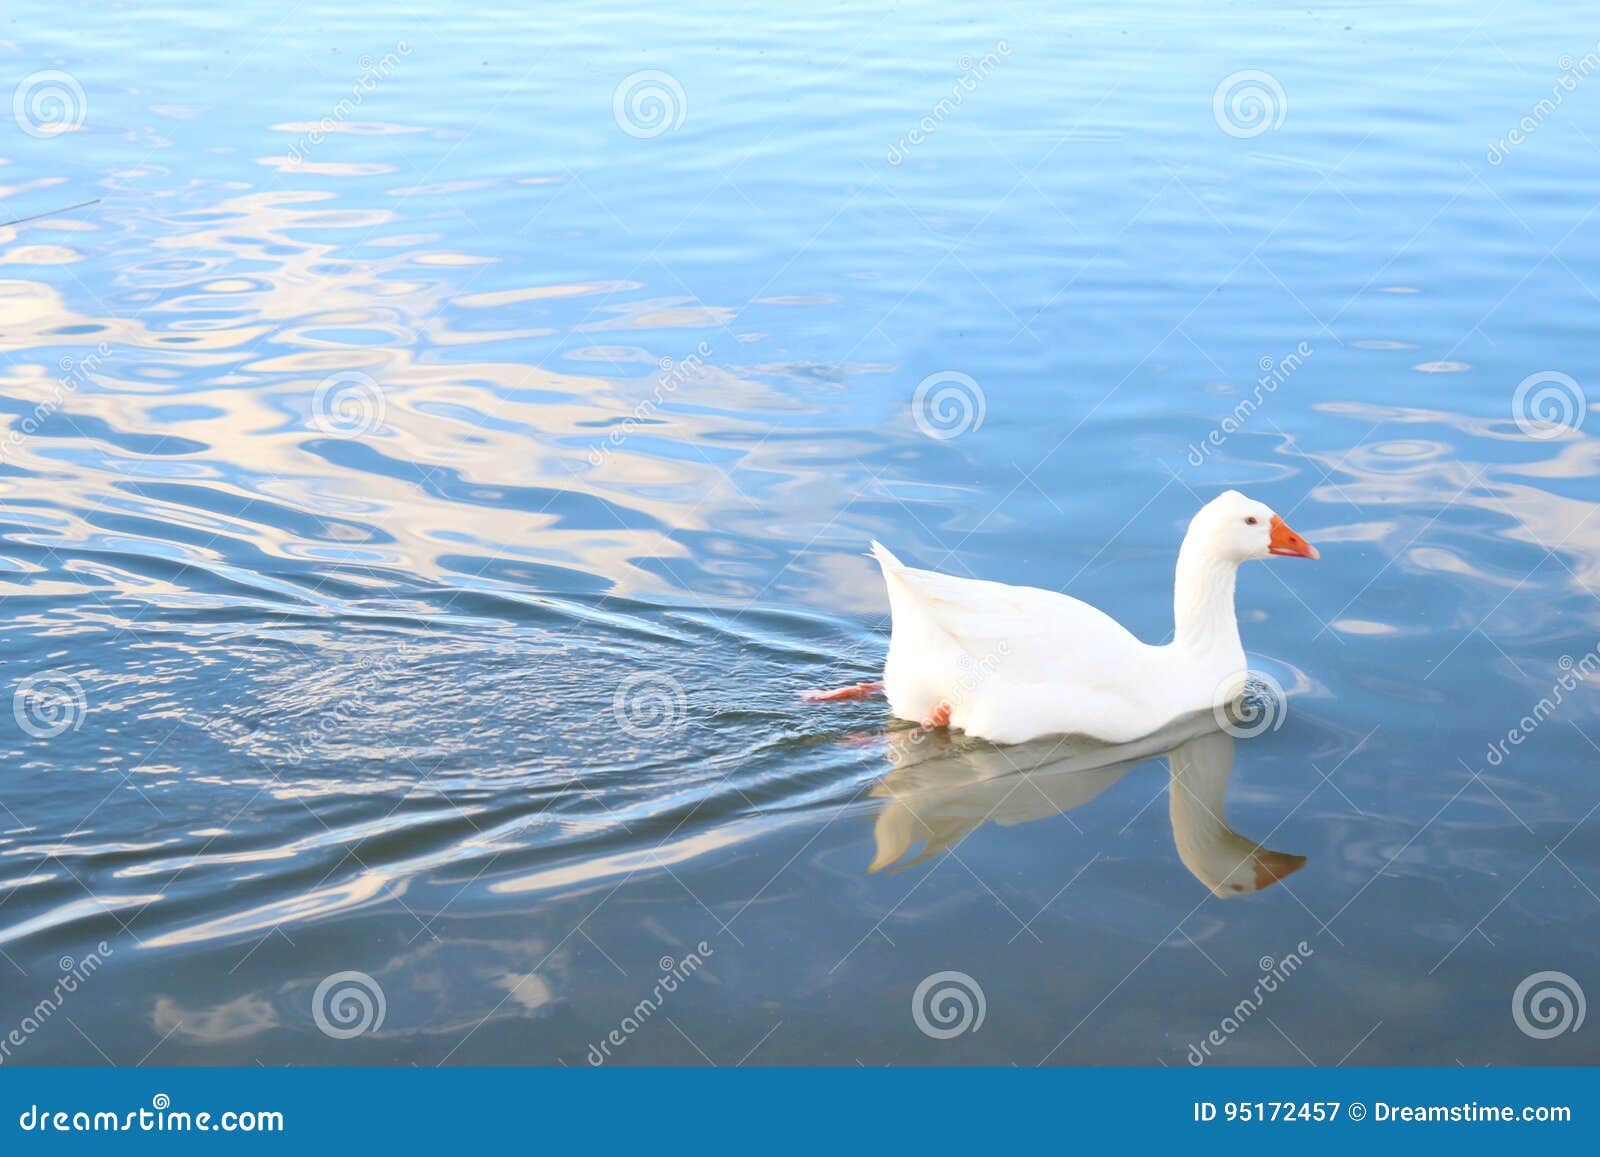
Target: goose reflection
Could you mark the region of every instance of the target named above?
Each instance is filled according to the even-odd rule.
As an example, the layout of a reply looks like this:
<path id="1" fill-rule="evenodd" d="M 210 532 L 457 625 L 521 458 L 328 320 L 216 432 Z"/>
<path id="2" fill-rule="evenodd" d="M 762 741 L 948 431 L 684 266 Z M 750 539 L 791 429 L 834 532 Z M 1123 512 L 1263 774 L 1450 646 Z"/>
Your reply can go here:
<path id="1" fill-rule="evenodd" d="M 946 852 L 986 820 L 1007 827 L 1065 813 L 1090 803 L 1140 761 L 1165 754 L 1170 767 L 1169 805 L 1175 845 L 1184 867 L 1217 896 L 1225 898 L 1266 888 L 1304 866 L 1307 858 L 1269 849 L 1233 830 L 1225 820 L 1224 797 L 1234 764 L 1235 741 L 1208 712 L 1183 719 L 1142 740 L 1113 746 L 1078 738 L 1052 738 L 1003 747 L 920 729 L 897 730 L 889 735 L 893 768 L 871 791 L 885 802 L 875 822 L 876 853 L 869 870 L 903 870 Z M 919 840 L 924 846 L 914 857 L 904 859 Z"/>

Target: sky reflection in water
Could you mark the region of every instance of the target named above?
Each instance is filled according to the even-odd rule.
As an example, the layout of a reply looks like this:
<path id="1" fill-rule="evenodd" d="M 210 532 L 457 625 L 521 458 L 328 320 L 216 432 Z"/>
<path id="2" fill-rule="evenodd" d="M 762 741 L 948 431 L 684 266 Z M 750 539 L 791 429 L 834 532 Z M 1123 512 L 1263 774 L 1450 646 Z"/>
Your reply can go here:
<path id="1" fill-rule="evenodd" d="M 84 94 L 75 132 L 2 135 L 0 219 L 97 204 L 0 228 L 0 564 L 7 595 L 0 656 L 15 705 L 0 804 L 0 1030 L 32 1008 L 66 957 L 109 947 L 104 982 L 18 1050 L 13 1063 L 580 1063 L 665 967 L 706 944 L 705 964 L 610 1063 L 1187 1063 L 1188 1049 L 1302 941 L 1313 954 L 1211 1063 L 1574 1063 L 1596 1059 L 1588 1036 L 1526 1037 L 1506 1009 L 1518 981 L 1543 969 L 1596 978 L 1598 703 L 1585 676 L 1524 725 L 1600 639 L 1595 434 L 1516 423 L 1512 393 L 1532 374 L 1596 380 L 1595 92 L 1582 85 L 1514 149 L 1491 150 L 1590 44 L 1561 15 L 1447 6 L 1354 14 L 1096 10 L 955 17 L 939 6 L 878 14 L 649 16 L 610 4 L 553 22 L 516 10 L 448 14 L 421 3 L 290 18 L 259 4 L 217 20 L 89 15 L 71 31 L 19 16 L 7 81 L 64 69 Z M 890 727 L 879 704 L 800 709 L 799 691 L 871 678 L 884 653 L 886 602 L 864 544 L 878 536 L 913 564 L 1074 592 L 1153 640 L 1170 630 L 1171 561 L 1188 515 L 1225 485 L 1268 501 L 1323 550 L 1316 566 L 1249 568 L 1239 604 L 1251 660 L 1289 693 L 1279 725 L 1237 741 L 1208 727 L 1113 753 L 1074 743 L 1010 752 Z M 967 973 L 987 997 L 983 1031 L 935 1040 L 907 1008 L 920 981 L 944 969 Z M 319 1030 L 312 1003 L 323 978 L 353 969 L 382 985 L 384 1024 L 348 1041 Z M 1283 90 L 1281 124 L 1230 134 L 1212 103 L 1224 77 L 1267 71 Z M 682 89 L 674 127 L 631 133 L 614 109 L 623 81 L 653 68 Z M 930 374 L 966 374 L 984 403 L 948 438 L 912 400 Z M 982 76 L 917 144 L 907 135 L 988 56 Z"/>

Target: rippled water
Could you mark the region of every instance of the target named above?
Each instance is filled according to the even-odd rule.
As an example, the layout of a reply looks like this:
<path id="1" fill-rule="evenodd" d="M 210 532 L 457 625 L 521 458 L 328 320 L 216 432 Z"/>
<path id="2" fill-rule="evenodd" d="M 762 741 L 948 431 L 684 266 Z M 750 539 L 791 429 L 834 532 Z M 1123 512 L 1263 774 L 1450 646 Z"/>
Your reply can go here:
<path id="1" fill-rule="evenodd" d="M 1511 1014 L 1518 983 L 1543 970 L 1600 987 L 1597 639 L 1600 442 L 1575 405 L 1599 372 L 1595 30 L 1561 12 L 1465 4 L 1319 11 L 1096 5 L 1067 14 L 922 6 L 772 17 L 731 4 L 666 15 L 608 3 L 579 13 L 397 4 L 290 13 L 255 5 L 15 19 L 1 48 L 19 119 L 0 130 L 0 219 L 66 211 L 0 228 L 0 562 L 6 587 L 0 658 L 9 693 L 0 816 L 0 1034 L 30 1020 L 66 971 L 86 975 L 5 1063 L 1186 1063 L 1213 1031 L 1212 1063 L 1566 1063 L 1597 1059 L 1594 1032 L 1530 1037 Z M 1246 648 L 1289 699 L 1261 734 L 1237 740 L 1198 720 L 1125 751 L 1054 741 L 1007 750 L 891 726 L 881 702 L 802 708 L 798 692 L 875 677 L 886 646 L 886 598 L 864 545 L 875 536 L 918 565 L 1074 592 L 1155 641 L 1170 630 L 1171 561 L 1188 516 L 1227 485 L 1270 503 L 1322 550 L 1322 562 L 1252 565 L 1239 591 Z M 1229 849 L 1270 846 L 1285 878 L 1235 888 Z M 1237 1024 L 1264 973 L 1287 977 Z"/>

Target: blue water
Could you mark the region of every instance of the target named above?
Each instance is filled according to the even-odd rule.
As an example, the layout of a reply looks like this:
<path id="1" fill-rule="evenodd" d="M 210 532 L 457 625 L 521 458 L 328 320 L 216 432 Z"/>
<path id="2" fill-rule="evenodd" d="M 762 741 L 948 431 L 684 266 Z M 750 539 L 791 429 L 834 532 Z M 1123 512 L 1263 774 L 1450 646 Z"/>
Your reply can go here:
<path id="1" fill-rule="evenodd" d="M 1261 4 L 791 10 L 358 4 L 300 10 L 248 3 L 14 16 L 0 50 L 16 117 L 0 124 L 0 220 L 55 214 L 0 228 L 0 674 L 11 703 L 0 751 L 0 1030 L 7 1064 L 1186 1064 L 1213 1031 L 1206 1064 L 1545 1064 L 1595 1061 L 1600 1033 L 1527 1034 L 1512 1013 L 1518 984 L 1548 970 L 1600 992 L 1600 699 L 1591 683 L 1600 631 L 1600 430 L 1575 407 L 1599 373 L 1598 26 L 1583 11 L 1451 3 L 1289 10 Z M 1272 726 L 1104 753 L 1078 742 L 1008 753 L 945 735 L 917 745 L 874 702 L 803 708 L 798 692 L 876 677 L 887 642 L 887 601 L 865 547 L 874 536 L 920 566 L 1073 592 L 1156 642 L 1170 631 L 1171 564 L 1188 517 L 1227 486 L 1272 504 L 1323 556 L 1253 565 L 1240 578 L 1240 617 L 1253 664 L 1286 692 Z M 1216 895 L 1196 848 L 1234 838 L 1305 862 L 1258 893 Z M 971 1006 L 912 1015 L 919 985 L 945 971 Z"/>

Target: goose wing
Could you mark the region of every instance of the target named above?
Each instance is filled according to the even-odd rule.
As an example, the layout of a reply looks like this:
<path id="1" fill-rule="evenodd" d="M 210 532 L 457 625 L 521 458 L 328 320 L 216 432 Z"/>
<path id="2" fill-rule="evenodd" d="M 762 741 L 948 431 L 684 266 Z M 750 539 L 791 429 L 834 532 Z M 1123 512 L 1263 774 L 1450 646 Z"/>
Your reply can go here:
<path id="1" fill-rule="evenodd" d="M 1139 661 L 1147 647 L 1106 613 L 1080 600 L 1058 592 L 953 576 L 903 566 L 884 546 L 872 544 L 896 602 L 904 598 L 954 642 L 973 661 L 988 671 L 1019 682 L 1066 682 L 1096 686 L 1107 675 L 1127 673 L 1128 666 Z"/>

